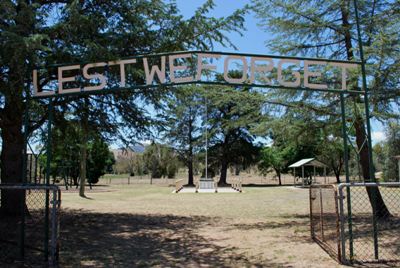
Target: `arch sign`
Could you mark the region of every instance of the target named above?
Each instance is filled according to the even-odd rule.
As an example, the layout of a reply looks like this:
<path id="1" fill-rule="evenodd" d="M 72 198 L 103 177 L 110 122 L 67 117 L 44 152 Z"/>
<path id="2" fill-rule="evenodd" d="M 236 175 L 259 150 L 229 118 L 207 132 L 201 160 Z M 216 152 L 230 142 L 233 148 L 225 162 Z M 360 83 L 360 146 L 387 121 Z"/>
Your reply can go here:
<path id="1" fill-rule="evenodd" d="M 34 97 L 46 97 L 84 93 L 107 93 L 107 90 L 116 89 L 126 89 L 142 87 L 152 87 L 185 84 L 218 84 L 242 86 L 305 89 L 328 91 L 347 91 L 349 72 L 353 69 L 357 69 L 359 62 L 353 62 L 323 59 L 232 53 L 188 51 L 137 56 L 125 59 L 109 61 L 102 61 L 90 63 L 55 66 L 33 70 L 33 79 Z"/>

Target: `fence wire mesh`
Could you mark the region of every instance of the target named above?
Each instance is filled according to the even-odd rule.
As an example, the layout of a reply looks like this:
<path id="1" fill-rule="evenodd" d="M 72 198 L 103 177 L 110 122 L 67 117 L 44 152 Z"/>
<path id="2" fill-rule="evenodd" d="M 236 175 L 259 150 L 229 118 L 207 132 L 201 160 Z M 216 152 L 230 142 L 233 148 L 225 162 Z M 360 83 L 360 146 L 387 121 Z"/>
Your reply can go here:
<path id="1" fill-rule="evenodd" d="M 394 183 L 378 184 L 374 183 L 343 184 L 339 186 L 341 218 L 341 231 L 343 262 L 366 263 L 376 262 L 381 263 L 388 262 L 392 262 L 400 264 L 400 183 Z"/>
<path id="2" fill-rule="evenodd" d="M 57 186 L 8 185 L 0 184 L 0 266 L 6 267 L 18 263 L 23 263 L 25 266 L 32 267 L 55 266 L 58 260 L 58 229 L 59 221 L 58 217 L 60 205 L 60 192 Z"/>
<path id="3" fill-rule="evenodd" d="M 340 262 L 341 256 L 339 234 L 339 222 L 337 200 L 337 188 L 333 185 L 317 185 L 319 186 L 312 185 L 310 188 L 310 213 L 311 235 L 314 241 L 318 243 L 328 254 Z"/>

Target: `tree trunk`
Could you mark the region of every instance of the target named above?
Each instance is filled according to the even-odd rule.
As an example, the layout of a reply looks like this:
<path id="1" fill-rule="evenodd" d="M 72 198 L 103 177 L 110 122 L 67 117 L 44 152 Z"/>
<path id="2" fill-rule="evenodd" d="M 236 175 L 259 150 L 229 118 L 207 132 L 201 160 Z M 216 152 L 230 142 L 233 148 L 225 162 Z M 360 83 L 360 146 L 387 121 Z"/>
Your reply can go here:
<path id="1" fill-rule="evenodd" d="M 239 176 L 240 174 L 241 168 L 239 164 L 236 164 L 235 167 L 235 176 Z"/>
<path id="2" fill-rule="evenodd" d="M 10 71 L 10 80 L 15 82 L 13 84 L 12 92 L 5 96 L 5 102 L 1 117 L 1 136 L 2 140 L 1 161 L 1 182 L 4 184 L 17 184 L 23 182 L 23 160 L 24 140 L 22 131 L 24 107 L 23 109 L 22 90 L 24 86 L 24 81 L 19 72 L 23 72 L 19 67 L 18 63 L 14 63 Z M 1 190 L 1 207 L 0 212 L 4 215 L 20 215 L 25 205 L 25 195 L 24 191 L 6 190 Z"/>
<path id="3" fill-rule="evenodd" d="M 76 186 L 78 186 L 78 177 L 74 177 L 76 176 L 72 177 L 73 181 L 73 185 Z"/>
<path id="4" fill-rule="evenodd" d="M 82 139 L 81 148 L 80 169 L 80 181 L 79 194 L 81 197 L 85 197 L 85 188 L 87 171 L 86 167 L 87 161 L 87 152 L 88 132 L 88 117 L 87 104 L 87 100 L 85 99 L 84 109 L 83 113 L 82 124 Z"/>
<path id="5" fill-rule="evenodd" d="M 6 76 L 2 77 L 2 95 L 4 99 L 4 108 L 1 109 L 1 132 L 2 144 L 0 169 L 1 167 L 1 183 L 20 183 L 24 182 L 22 169 L 24 145 L 24 139 L 22 131 L 24 107 L 23 98 L 23 91 L 25 84 L 25 80 L 28 68 L 27 59 L 30 62 L 29 56 L 21 46 L 17 43 L 15 50 L 6 51 L 12 55 L 9 61 L 2 62 L 4 69 L 9 69 Z M 17 215 L 26 209 L 24 191 L 17 191 L 1 190 L 0 213 L 13 215 Z M 19 30 L 10 30 L 19 35 L 16 39 L 20 36 L 31 36 L 34 30 L 34 22 L 26 17 L 27 10 L 23 7 L 27 5 L 22 1 L 17 1 L 15 11 L 17 12 L 11 16 L 16 18 L 14 28 Z"/>
<path id="6" fill-rule="evenodd" d="M 194 185 L 193 170 L 193 162 L 191 158 L 188 162 L 188 184 L 189 186 L 193 186 Z"/>
<path id="7" fill-rule="evenodd" d="M 334 164 L 335 163 L 330 163 L 332 164 L 331 166 L 336 178 L 336 182 L 339 184 L 340 182 L 341 184 L 340 177 L 341 166 L 340 166 L 336 168 Z"/>
<path id="8" fill-rule="evenodd" d="M 188 125 L 188 139 L 189 143 L 188 156 L 188 184 L 189 186 L 193 186 L 194 185 L 193 170 L 193 136 L 192 138 L 193 132 L 193 120 L 189 120 Z"/>
<path id="9" fill-rule="evenodd" d="M 87 139 L 83 138 L 81 146 L 81 150 L 80 169 L 80 177 L 79 194 L 81 197 L 85 197 L 85 192 L 86 174 L 86 159 L 87 153 L 86 140 Z"/>
<path id="10" fill-rule="evenodd" d="M 340 177 L 340 173 L 338 172 L 336 172 L 338 171 L 334 169 L 335 177 L 336 177 L 336 181 L 338 184 L 341 183 Z"/>
<path id="11" fill-rule="evenodd" d="M 227 183 L 227 177 L 228 163 L 225 159 L 225 157 L 223 157 L 221 165 L 221 167 L 220 172 L 221 170 L 220 179 L 218 185 L 221 186 L 225 186 Z"/>
<path id="12" fill-rule="evenodd" d="M 359 151 L 361 147 L 360 156 L 360 160 L 362 171 L 363 178 L 366 183 L 371 181 L 369 161 L 368 152 L 368 143 L 365 142 L 366 136 L 363 119 L 359 116 L 357 116 L 354 125 L 356 132 L 356 140 Z M 387 218 L 391 215 L 385 204 L 380 192 L 377 187 L 366 187 L 366 188 L 371 205 L 376 208 L 376 216 L 379 218 Z"/>
<path id="13" fill-rule="evenodd" d="M 365 182 L 369 182 L 371 178 L 369 170 L 370 170 L 368 152 L 368 143 L 364 143 L 366 136 L 364 124 L 364 120 L 358 115 L 356 119 L 354 124 L 356 137 L 356 141 L 360 157 L 360 164 L 362 168 L 362 174 Z M 344 32 L 344 36 L 345 44 L 347 55 L 348 60 L 354 60 L 349 19 L 349 8 L 350 4 L 349 0 L 344 0 L 341 5 L 342 23 Z M 367 187 L 367 191 L 372 207 L 376 206 L 376 212 L 378 217 L 386 218 L 390 216 L 390 214 L 385 204 L 380 192 L 378 188 L 374 187 Z M 357 103 L 361 101 L 359 97 L 354 97 L 353 101 Z"/>
<path id="14" fill-rule="evenodd" d="M 282 185 L 281 178 L 281 172 L 278 170 L 276 170 L 276 173 L 278 177 L 278 182 L 280 187 Z"/>
<path id="15" fill-rule="evenodd" d="M 2 141 L 1 162 L 1 183 L 6 184 L 11 184 L 22 183 L 23 181 L 22 175 L 23 149 L 24 146 L 22 128 L 22 111 L 13 105 L 6 104 L 4 109 L 3 118 L 3 124 L 1 134 Z M 1 207 L 0 212 L 4 215 L 19 215 L 22 211 L 25 193 L 23 191 L 7 190 L 1 190 Z"/>

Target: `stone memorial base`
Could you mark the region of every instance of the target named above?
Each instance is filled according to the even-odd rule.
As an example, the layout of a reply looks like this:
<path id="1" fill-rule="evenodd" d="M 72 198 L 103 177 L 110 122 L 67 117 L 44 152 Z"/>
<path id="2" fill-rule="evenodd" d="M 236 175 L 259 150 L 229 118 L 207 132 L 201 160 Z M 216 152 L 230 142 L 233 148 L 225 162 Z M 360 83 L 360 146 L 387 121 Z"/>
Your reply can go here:
<path id="1" fill-rule="evenodd" d="M 214 180 L 211 178 L 201 178 L 199 181 L 199 189 L 214 189 Z"/>

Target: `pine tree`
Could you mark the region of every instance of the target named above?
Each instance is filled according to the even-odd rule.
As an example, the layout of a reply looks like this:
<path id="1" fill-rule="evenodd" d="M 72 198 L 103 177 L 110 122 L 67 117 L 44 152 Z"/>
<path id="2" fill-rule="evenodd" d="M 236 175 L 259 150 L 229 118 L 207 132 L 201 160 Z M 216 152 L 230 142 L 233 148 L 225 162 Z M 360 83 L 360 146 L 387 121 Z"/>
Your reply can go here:
<path id="1" fill-rule="evenodd" d="M 336 0 L 308 1 L 298 0 L 290 1 L 274 0 L 262 1 L 255 0 L 257 14 L 260 19 L 260 25 L 275 35 L 269 42 L 271 50 L 282 54 L 299 55 L 338 59 L 357 60 L 357 49 L 353 7 L 350 0 Z M 398 30 L 400 24 L 399 7 L 396 1 L 359 1 L 362 30 L 362 41 L 366 48 L 366 60 L 368 64 L 369 87 L 372 94 L 371 101 L 375 116 L 385 115 L 389 117 L 392 110 L 391 100 L 400 98 L 399 81 L 399 64 L 400 54 L 398 49 L 400 40 Z M 352 103 L 351 107 L 356 107 L 352 112 L 356 139 L 364 181 L 371 181 L 371 176 L 368 155 L 368 146 L 364 143 L 366 135 L 365 123 L 357 107 L 363 105 L 363 98 L 355 96 L 350 96 L 347 102 Z M 283 102 L 294 101 L 305 103 L 304 108 L 330 112 L 334 111 L 338 104 L 338 98 L 330 94 L 322 94 L 302 92 L 289 94 L 282 98 Z M 367 188 L 369 196 L 376 195 L 378 214 L 383 217 L 390 215 L 384 203 L 379 191 L 375 192 L 374 188 Z M 352 90 L 358 90 L 357 85 L 353 83 Z M 285 95 L 279 92 L 279 96 Z"/>
<path id="2" fill-rule="evenodd" d="M 162 131 L 164 137 L 178 154 L 181 161 L 185 164 L 188 169 L 188 185 L 194 185 L 194 163 L 196 155 L 199 151 L 203 143 L 201 139 L 203 133 L 201 125 L 201 117 L 204 113 L 204 105 L 202 96 L 204 95 L 203 87 L 197 86 L 185 86 L 176 88 L 172 93 L 172 96 L 165 99 L 165 107 L 161 111 L 159 116 L 163 122 L 164 128 Z"/>
<path id="3" fill-rule="evenodd" d="M 243 18 L 244 10 L 239 10 L 228 17 L 218 18 L 209 17 L 208 13 L 214 6 L 214 2 L 210 0 L 200 7 L 190 19 L 184 19 L 174 2 L 168 3 L 160 0 L 126 1 L 63 1 L 59 0 L 39 1 L 16 1 L 6 0 L 0 2 L 0 88 L 1 96 L 0 123 L 2 143 L 1 158 L 1 173 L 2 183 L 18 183 L 22 181 L 22 168 L 24 144 L 22 128 L 25 107 L 24 90 L 30 85 L 31 75 L 33 68 L 52 64 L 84 62 L 96 62 L 101 55 L 101 60 L 113 60 L 123 57 L 154 52 L 193 49 L 207 49 L 217 42 L 226 45 L 233 45 L 225 34 L 229 32 L 239 32 L 243 30 Z M 131 131 L 124 137 L 136 138 L 150 123 L 143 109 L 138 106 L 139 100 L 156 102 L 162 91 L 142 89 L 123 93 L 115 96 L 90 97 L 93 106 L 105 106 L 107 113 L 117 121 L 113 123 L 129 124 Z M 8 214 L 19 213 L 17 209 L 23 197 L 2 191 L 1 211 Z M 28 131 L 38 128 L 45 120 L 47 115 L 44 111 L 41 118 L 31 118 Z M 63 98 L 55 102 L 56 108 L 69 103 L 78 102 L 73 98 Z M 131 78 L 139 82 L 142 76 L 138 75 Z M 38 101 L 39 105 L 47 105 L 48 101 Z M 96 120 L 101 120 L 105 113 L 101 113 Z"/>
<path id="4" fill-rule="evenodd" d="M 398 161 L 395 157 L 400 155 L 400 125 L 395 122 L 390 122 L 387 128 L 386 134 L 387 136 L 386 153 L 384 169 L 383 176 L 384 180 L 390 182 L 397 182 L 400 180 L 399 176 L 399 172 Z"/>

